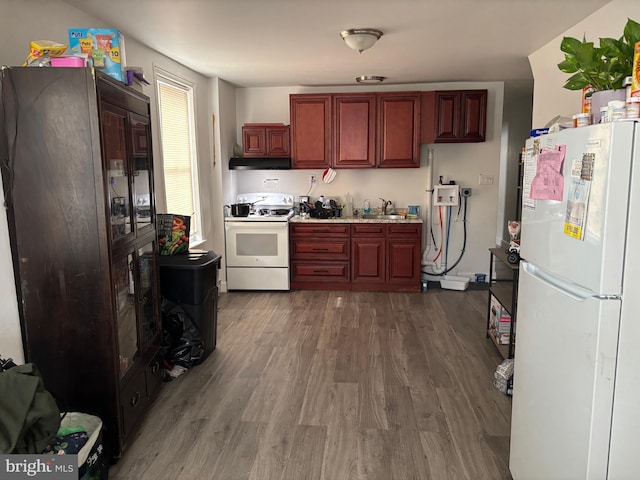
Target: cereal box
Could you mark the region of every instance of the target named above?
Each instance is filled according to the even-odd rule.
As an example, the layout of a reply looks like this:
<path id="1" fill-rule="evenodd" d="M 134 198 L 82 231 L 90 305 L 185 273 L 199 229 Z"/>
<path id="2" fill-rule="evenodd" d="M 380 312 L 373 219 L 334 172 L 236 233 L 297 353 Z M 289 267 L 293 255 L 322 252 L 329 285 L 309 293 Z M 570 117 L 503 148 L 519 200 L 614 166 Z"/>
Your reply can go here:
<path id="1" fill-rule="evenodd" d="M 86 54 L 89 60 L 89 66 L 99 70 L 119 81 L 124 82 L 124 77 L 123 73 L 124 65 L 124 41 L 119 31 L 114 29 L 80 28 L 69 29 L 69 49 L 72 55 Z"/>
<path id="2" fill-rule="evenodd" d="M 188 252 L 190 228 L 190 216 L 177 215 L 171 214 L 157 214 L 156 220 L 157 226 L 157 231 L 160 255 L 174 255 Z"/>

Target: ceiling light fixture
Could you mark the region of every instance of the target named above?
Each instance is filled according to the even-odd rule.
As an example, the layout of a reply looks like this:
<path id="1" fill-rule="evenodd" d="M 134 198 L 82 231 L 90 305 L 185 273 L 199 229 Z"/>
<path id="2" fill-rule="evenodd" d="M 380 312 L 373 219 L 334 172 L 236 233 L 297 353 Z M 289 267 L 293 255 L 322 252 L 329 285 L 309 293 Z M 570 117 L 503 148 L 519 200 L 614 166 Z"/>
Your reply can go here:
<path id="1" fill-rule="evenodd" d="M 340 35 L 348 46 L 353 49 L 358 51 L 360 53 L 372 47 L 375 43 L 383 34 L 383 32 L 379 30 L 368 28 L 356 28 L 350 29 L 341 32 Z"/>
<path id="2" fill-rule="evenodd" d="M 361 75 L 354 78 L 358 83 L 365 84 L 376 84 L 380 83 L 386 79 L 387 78 L 383 76 L 367 75 Z"/>

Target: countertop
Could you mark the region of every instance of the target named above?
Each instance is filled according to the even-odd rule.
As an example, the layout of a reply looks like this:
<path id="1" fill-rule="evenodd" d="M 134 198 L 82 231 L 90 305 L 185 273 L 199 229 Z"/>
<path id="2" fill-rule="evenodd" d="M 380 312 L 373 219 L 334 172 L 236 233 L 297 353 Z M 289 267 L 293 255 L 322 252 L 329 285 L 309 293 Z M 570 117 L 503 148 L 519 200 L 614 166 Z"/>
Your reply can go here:
<path id="1" fill-rule="evenodd" d="M 312 218 L 305 218 L 296 215 L 289 219 L 289 223 L 375 223 L 388 223 L 395 224 L 418 223 L 423 223 L 423 219 L 419 218 L 391 219 L 365 219 L 358 217 L 341 217 L 324 219 Z"/>

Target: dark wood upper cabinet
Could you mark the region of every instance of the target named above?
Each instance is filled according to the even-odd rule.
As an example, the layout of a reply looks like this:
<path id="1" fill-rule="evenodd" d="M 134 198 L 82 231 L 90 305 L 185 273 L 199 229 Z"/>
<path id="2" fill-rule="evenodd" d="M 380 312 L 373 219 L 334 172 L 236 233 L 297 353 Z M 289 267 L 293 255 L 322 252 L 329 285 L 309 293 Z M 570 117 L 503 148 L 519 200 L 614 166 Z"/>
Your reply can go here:
<path id="1" fill-rule="evenodd" d="M 380 92 L 374 93 L 346 93 L 321 95 L 291 94 L 292 168 L 325 168 L 331 166 L 336 168 L 409 167 L 419 167 L 419 151 L 421 92 Z"/>
<path id="2" fill-rule="evenodd" d="M 245 124 L 242 129 L 243 157 L 290 157 L 290 135 L 289 126 L 281 124 Z"/>
<path id="3" fill-rule="evenodd" d="M 290 99 L 291 147 L 292 169 L 323 169 L 331 166 L 331 95 L 327 94 L 316 95 L 300 94 L 291 94 Z"/>
<path id="4" fill-rule="evenodd" d="M 421 143 L 461 143 L 484 142 L 486 133 L 487 95 L 487 90 L 464 90 L 460 91 L 438 91 L 422 92 L 422 114 Z"/>
<path id="5" fill-rule="evenodd" d="M 419 151 L 421 99 L 421 92 L 390 92 L 378 94 L 378 148 L 377 163 L 380 168 L 419 167 L 420 163 Z"/>
<path id="6" fill-rule="evenodd" d="M 462 114 L 461 123 L 461 130 L 460 134 L 463 141 L 468 142 L 484 142 L 486 134 L 487 95 L 487 90 L 469 91 L 462 92 L 461 98 L 461 110 Z"/>
<path id="7" fill-rule="evenodd" d="M 333 167 L 338 168 L 353 168 L 372 167 L 376 165 L 375 157 L 376 147 L 375 143 L 376 135 L 376 94 L 365 93 L 333 94 Z"/>

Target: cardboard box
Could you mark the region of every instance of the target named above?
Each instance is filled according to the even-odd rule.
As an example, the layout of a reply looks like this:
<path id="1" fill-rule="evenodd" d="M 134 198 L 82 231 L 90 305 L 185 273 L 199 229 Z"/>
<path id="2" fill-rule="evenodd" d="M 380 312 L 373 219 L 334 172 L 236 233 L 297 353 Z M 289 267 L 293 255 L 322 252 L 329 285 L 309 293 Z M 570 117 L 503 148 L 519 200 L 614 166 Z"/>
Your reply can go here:
<path id="1" fill-rule="evenodd" d="M 69 50 L 74 55 L 87 54 L 89 66 L 106 74 L 121 82 L 125 82 L 124 69 L 124 39 L 118 30 L 112 29 L 82 28 L 69 29 Z"/>
<path id="2" fill-rule="evenodd" d="M 160 255 L 174 255 L 188 252 L 189 243 L 190 221 L 190 216 L 167 214 L 157 214 L 156 221 L 158 236 L 159 251 Z"/>

